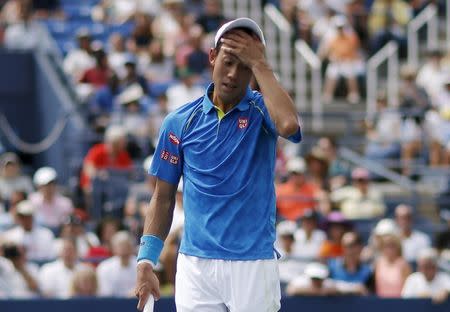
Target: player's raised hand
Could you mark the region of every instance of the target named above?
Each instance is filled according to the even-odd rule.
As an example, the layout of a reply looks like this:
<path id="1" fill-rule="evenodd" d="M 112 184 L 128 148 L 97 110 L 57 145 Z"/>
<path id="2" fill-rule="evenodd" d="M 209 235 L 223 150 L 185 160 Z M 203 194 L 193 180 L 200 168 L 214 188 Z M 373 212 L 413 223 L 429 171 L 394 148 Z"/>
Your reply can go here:
<path id="1" fill-rule="evenodd" d="M 148 263 L 139 263 L 137 267 L 137 281 L 135 290 L 135 294 L 139 301 L 137 307 L 138 310 L 142 311 L 150 295 L 154 295 L 153 296 L 157 301 L 160 297 L 159 283 L 158 279 L 153 271 L 152 266 Z"/>
<path id="2" fill-rule="evenodd" d="M 221 39 L 222 45 L 224 52 L 232 54 L 239 58 L 241 62 L 252 69 L 254 65 L 255 65 L 261 62 L 265 62 L 265 55 L 264 53 L 265 49 L 263 44 L 256 35 L 251 35 L 242 30 L 236 30 L 225 34 Z"/>

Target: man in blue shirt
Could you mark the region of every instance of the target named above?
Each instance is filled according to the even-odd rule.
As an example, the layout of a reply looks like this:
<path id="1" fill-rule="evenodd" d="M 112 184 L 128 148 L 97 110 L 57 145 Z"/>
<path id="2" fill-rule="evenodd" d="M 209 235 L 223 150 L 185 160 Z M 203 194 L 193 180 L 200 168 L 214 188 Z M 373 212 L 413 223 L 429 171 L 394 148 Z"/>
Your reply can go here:
<path id="1" fill-rule="evenodd" d="M 213 69 L 213 83 L 209 85 L 204 96 L 183 106 L 167 116 L 161 128 L 159 141 L 149 173 L 157 178 L 156 187 L 146 219 L 138 260 L 138 276 L 136 294 L 139 299 L 138 308 L 142 309 L 150 294 L 159 299 L 159 286 L 153 268 L 171 223 L 177 185 L 182 175 L 184 180 L 183 203 L 185 214 L 185 225 L 178 258 L 175 296 L 177 311 L 250 311 L 267 312 L 278 311 L 280 307 L 280 292 L 278 271 L 273 244 L 275 239 L 275 206 L 274 175 L 276 142 L 279 135 L 297 143 L 302 139 L 296 110 L 292 100 L 276 79 L 264 56 L 265 43 L 262 31 L 255 22 L 247 18 L 240 18 L 223 25 L 218 31 L 215 38 L 215 47 L 209 52 L 209 61 Z M 262 93 L 250 90 L 249 83 L 253 75 Z"/>

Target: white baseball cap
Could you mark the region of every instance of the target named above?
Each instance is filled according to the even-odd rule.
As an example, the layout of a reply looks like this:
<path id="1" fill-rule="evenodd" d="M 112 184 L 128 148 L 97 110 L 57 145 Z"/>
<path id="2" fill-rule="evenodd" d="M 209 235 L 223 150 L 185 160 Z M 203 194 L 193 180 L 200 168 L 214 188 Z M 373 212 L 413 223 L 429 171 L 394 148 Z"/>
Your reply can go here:
<path id="1" fill-rule="evenodd" d="M 281 222 L 277 225 L 276 230 L 277 234 L 281 236 L 289 235 L 293 235 L 297 229 L 297 227 L 296 223 L 292 221 L 287 220 Z"/>
<path id="2" fill-rule="evenodd" d="M 306 163 L 304 159 L 300 157 L 296 157 L 289 159 L 286 165 L 286 170 L 291 173 L 295 172 L 296 173 L 305 173 L 306 169 Z"/>
<path id="3" fill-rule="evenodd" d="M 16 213 L 25 216 L 29 216 L 33 215 L 35 210 L 34 206 L 31 201 L 27 200 L 23 200 L 17 204 L 16 211 Z"/>
<path id="4" fill-rule="evenodd" d="M 54 168 L 48 167 L 43 167 L 39 169 L 38 169 L 34 175 L 33 180 L 34 184 L 39 187 L 42 186 L 46 185 L 53 181 L 57 180 L 57 173 Z"/>
<path id="5" fill-rule="evenodd" d="M 238 28 L 245 28 L 249 29 L 258 36 L 258 37 L 265 46 L 265 41 L 263 33 L 261 29 L 257 23 L 251 19 L 249 18 L 238 18 L 222 25 L 215 35 L 214 46 L 214 47 L 218 47 L 217 46 L 221 37 L 226 33 L 233 29 Z"/>
<path id="6" fill-rule="evenodd" d="M 376 226 L 374 230 L 374 234 L 379 236 L 390 235 L 398 235 L 399 231 L 397 226 L 394 220 L 386 218 L 379 221 Z"/>
<path id="7" fill-rule="evenodd" d="M 306 267 L 304 271 L 304 274 L 310 278 L 325 279 L 328 277 L 329 273 L 328 267 L 323 264 L 316 262 L 312 262 L 314 263 L 309 263 Z"/>

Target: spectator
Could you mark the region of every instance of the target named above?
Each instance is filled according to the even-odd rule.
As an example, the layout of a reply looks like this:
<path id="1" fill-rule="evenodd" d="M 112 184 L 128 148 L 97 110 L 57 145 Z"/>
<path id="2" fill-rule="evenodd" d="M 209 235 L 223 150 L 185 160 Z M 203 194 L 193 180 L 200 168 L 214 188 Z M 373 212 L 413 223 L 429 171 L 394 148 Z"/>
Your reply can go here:
<path id="1" fill-rule="evenodd" d="M 330 213 L 327 217 L 325 225 L 327 233 L 327 240 L 323 242 L 319 253 L 319 257 L 324 260 L 328 260 L 333 258 L 343 257 L 342 239 L 343 235 L 349 230 L 350 224 L 340 212 L 335 211 Z"/>
<path id="2" fill-rule="evenodd" d="M 406 26 L 412 16 L 411 6 L 403 0 L 375 0 L 370 11 L 368 23 L 371 40 L 371 54 L 374 54 L 388 42 L 392 40 L 396 41 L 399 45 L 403 56 L 404 50 L 406 46 Z"/>
<path id="3" fill-rule="evenodd" d="M 311 150 L 306 156 L 305 158 L 307 166 L 307 174 L 309 175 L 310 181 L 318 186 L 321 190 L 325 191 L 329 189 L 329 185 L 328 174 L 329 163 L 326 155 L 320 147 L 316 146 L 311 149 Z"/>
<path id="4" fill-rule="evenodd" d="M 22 201 L 27 199 L 27 193 L 26 193 L 22 191 L 14 191 L 11 195 L 9 202 L 9 211 L 4 211 L 3 214 L 0 214 L 0 233 L 4 230 L 11 229 L 9 228 L 13 227 L 16 221 L 16 205 Z"/>
<path id="5" fill-rule="evenodd" d="M 112 70 L 122 79 L 126 76 L 125 68 L 125 63 L 129 55 L 126 48 L 124 37 L 120 33 L 116 32 L 110 35 L 109 40 L 108 62 Z"/>
<path id="6" fill-rule="evenodd" d="M 74 298 L 81 297 L 83 298 L 88 297 L 94 297 L 98 295 L 98 283 L 95 269 L 89 266 L 84 266 L 73 273 L 70 289 L 70 297 Z"/>
<path id="7" fill-rule="evenodd" d="M 433 104 L 438 95 L 441 91 L 443 87 L 446 76 L 442 66 L 442 55 L 440 51 L 436 50 L 433 50 L 428 52 L 427 58 L 425 63 L 419 70 L 417 74 L 416 81 L 417 85 L 425 90 Z"/>
<path id="8" fill-rule="evenodd" d="M 116 297 L 129 297 L 133 295 L 133 291 L 136 279 L 136 258 L 134 254 L 135 245 L 133 239 L 129 233 L 125 231 L 119 231 L 112 237 L 111 241 L 114 257 L 110 258 L 100 263 L 97 269 L 97 273 L 99 284 L 99 292 L 101 296 Z"/>
<path id="9" fill-rule="evenodd" d="M 294 235 L 295 239 L 294 246 L 294 256 L 305 259 L 317 259 L 321 248 L 326 239 L 326 235 L 323 231 L 318 228 L 318 223 L 319 215 L 315 211 L 311 209 L 306 209 L 301 218 L 301 225 L 299 229 L 297 229 Z"/>
<path id="10" fill-rule="evenodd" d="M 277 213 L 283 218 L 294 221 L 301 217 L 306 209 L 313 207 L 316 208 L 316 204 L 319 198 L 319 189 L 316 185 L 309 182 L 305 176 L 306 166 L 305 162 L 302 158 L 296 157 L 289 160 L 286 166 L 288 174 L 288 179 L 286 183 L 281 184 L 276 187 L 277 205 Z"/>
<path id="11" fill-rule="evenodd" d="M 421 250 L 428 248 L 431 244 L 429 237 L 425 233 L 415 230 L 413 226 L 413 211 L 412 207 L 404 204 L 400 204 L 395 209 L 395 218 L 397 225 L 400 230 L 400 235 L 402 243 L 402 248 L 404 257 L 406 260 L 411 262 L 416 261 L 418 255 Z"/>
<path id="12" fill-rule="evenodd" d="M 142 70 L 142 72 L 150 84 L 161 83 L 170 83 L 174 76 L 174 63 L 172 58 L 164 56 L 162 42 L 163 41 L 154 39 L 149 46 L 148 53 L 149 54 L 139 55 L 140 61 L 139 66 Z M 152 94 L 154 97 L 160 94 Z"/>
<path id="13" fill-rule="evenodd" d="M 181 28 L 179 23 L 180 19 L 185 15 L 184 2 L 181 0 L 162 0 L 162 9 L 159 15 L 155 17 L 155 18 L 152 24 L 152 31 L 155 37 L 162 41 L 163 52 L 166 57 L 172 57 L 175 52 L 175 39 Z"/>
<path id="14" fill-rule="evenodd" d="M 317 146 L 324 152 L 329 164 L 328 170 L 328 174 L 330 181 L 330 186 L 331 190 L 341 187 L 346 184 L 348 176 L 350 175 L 350 170 L 349 165 L 343 162 L 337 155 L 337 150 L 338 146 L 335 140 L 329 137 L 323 137 L 318 140 Z"/>
<path id="15" fill-rule="evenodd" d="M 296 276 L 302 273 L 304 269 L 304 262 L 300 259 L 294 254 L 295 240 L 294 235 L 297 229 L 296 223 L 292 221 L 281 221 L 277 226 L 276 231 L 277 235 L 276 248 L 281 255 L 280 259 L 278 260 L 278 264 L 280 276 L 280 280 L 282 284 L 288 283 Z"/>
<path id="16" fill-rule="evenodd" d="M 342 77 L 346 79 L 348 90 L 347 100 L 353 104 L 357 104 L 360 100 L 360 96 L 357 79 L 357 76 L 362 73 L 364 66 L 361 58 L 359 54 L 360 44 L 356 33 L 351 29 L 346 29 L 347 21 L 344 16 L 335 16 L 334 21 L 337 30 L 335 34 L 330 37 L 319 49 L 319 56 L 322 58 L 327 58 L 330 62 L 327 67 L 325 84 L 324 89 L 324 103 L 330 103 L 333 98 L 338 79 Z"/>
<path id="17" fill-rule="evenodd" d="M 64 70 L 68 75 L 72 77 L 73 81 L 76 82 L 80 81 L 82 77 L 86 70 L 95 66 L 95 60 L 91 46 L 91 34 L 87 28 L 81 28 L 77 31 L 76 35 L 78 43 L 78 48 L 70 50 L 64 59 L 63 66 Z"/>
<path id="18" fill-rule="evenodd" d="M 4 4 L 1 8 L 1 14 L 0 19 L 6 23 L 8 25 L 19 23 L 21 20 L 21 2 L 25 2 L 22 0 L 6 0 Z"/>
<path id="19" fill-rule="evenodd" d="M 68 239 L 64 239 L 62 243 L 62 247 L 60 251 L 58 259 L 54 261 L 43 265 L 40 270 L 39 277 L 41 290 L 44 297 L 64 299 L 70 297 L 70 290 L 71 282 L 75 272 L 83 267 L 84 265 L 78 262 L 78 256 L 75 241 Z"/>
<path id="20" fill-rule="evenodd" d="M 352 171 L 352 185 L 343 187 L 332 192 L 331 196 L 331 200 L 337 204 L 340 210 L 347 219 L 369 219 L 383 216 L 386 209 L 380 192 L 372 186 L 370 184 L 369 172 L 364 168 L 357 168 Z"/>
<path id="21" fill-rule="evenodd" d="M 104 50 L 101 49 L 94 51 L 93 55 L 95 59 L 96 65 L 86 70 L 82 76 L 79 82 L 90 85 L 93 89 L 98 89 L 107 85 L 108 79 L 112 74 L 110 67 L 109 67 L 107 55 Z"/>
<path id="22" fill-rule="evenodd" d="M 61 7 L 60 0 L 33 0 L 32 2 L 32 6 L 34 11 L 34 16 L 37 18 L 62 17 L 60 18 L 64 17 L 64 13 L 61 9 Z"/>
<path id="23" fill-rule="evenodd" d="M 96 229 L 96 234 L 100 241 L 100 245 L 96 246 L 91 246 L 87 254 L 86 259 L 94 263 L 94 264 L 98 264 L 99 262 L 112 256 L 112 252 L 111 239 L 117 232 L 121 230 L 121 224 L 118 219 L 110 217 L 106 217 L 99 222 Z"/>
<path id="24" fill-rule="evenodd" d="M 58 177 L 56 171 L 50 167 L 43 167 L 36 171 L 33 181 L 39 191 L 28 196 L 30 201 L 36 209 L 35 219 L 38 224 L 45 226 L 51 229 L 55 230 L 61 226 L 64 219 L 73 213 L 74 208 L 70 199 L 62 195 L 57 189 L 57 179 Z"/>
<path id="25" fill-rule="evenodd" d="M 108 123 L 110 115 L 113 111 L 117 109 L 116 104 L 116 96 L 120 93 L 121 89 L 120 85 L 120 81 L 118 77 L 115 73 L 111 73 L 111 74 L 108 78 L 107 84 L 96 91 L 90 104 L 90 112 L 96 119 L 93 126 L 100 127 L 98 126 L 104 127 Z"/>
<path id="26" fill-rule="evenodd" d="M 152 18 L 148 15 L 142 12 L 136 12 L 134 19 L 135 27 L 131 35 L 132 50 L 139 54 L 142 51 L 146 51 L 149 45 L 153 39 L 152 26 Z"/>
<path id="27" fill-rule="evenodd" d="M 196 22 L 202 29 L 204 33 L 208 34 L 215 33 L 227 20 L 222 12 L 222 0 L 204 0 L 204 12 L 197 17 Z"/>
<path id="28" fill-rule="evenodd" d="M 333 259 L 329 262 L 330 277 L 336 284 L 337 289 L 342 293 L 348 294 L 367 295 L 368 293 L 368 287 L 372 274 L 372 270 L 370 266 L 361 262 L 361 255 L 363 244 L 358 234 L 354 232 L 348 232 L 342 237 L 343 254 L 343 258 Z"/>
<path id="29" fill-rule="evenodd" d="M 189 33 L 189 42 L 191 49 L 186 56 L 185 62 L 185 66 L 191 69 L 194 73 L 198 75 L 202 75 L 206 76 L 209 72 L 210 65 L 209 64 L 209 55 L 205 51 L 203 47 L 204 34 L 202 30 L 198 27 L 193 26 Z"/>
<path id="30" fill-rule="evenodd" d="M 437 250 L 444 259 L 446 258 L 450 259 L 450 210 L 446 209 L 445 209 L 440 212 L 441 217 L 444 221 L 446 223 L 446 227 L 436 235 L 434 245 Z"/>
<path id="31" fill-rule="evenodd" d="M 32 261 L 44 261 L 52 259 L 56 256 L 53 248 L 54 240 L 54 234 L 49 230 L 36 224 L 35 223 L 34 216 L 36 208 L 31 201 L 26 200 L 19 203 L 16 210 L 17 220 L 18 225 L 15 227 L 3 233 L 2 237 L 4 241 L 13 243 L 25 247 L 27 258 Z"/>
<path id="32" fill-rule="evenodd" d="M 330 8 L 326 9 L 326 14 L 315 21 L 312 28 L 312 48 L 316 49 L 329 32 L 336 32 L 335 25 L 334 19 L 335 15 L 335 11 Z"/>
<path id="33" fill-rule="evenodd" d="M 48 36 L 44 28 L 32 19 L 31 1 L 27 0 L 19 1 L 19 15 L 20 19 L 17 23 L 9 25 L 6 30 L 4 36 L 4 43 L 7 48 L 23 50 L 40 50 L 46 52 L 50 50 L 50 44 Z"/>
<path id="34" fill-rule="evenodd" d="M 78 254 L 81 258 L 85 258 L 87 255 L 91 247 L 95 247 L 100 245 L 100 242 L 97 236 L 92 232 L 86 231 L 85 226 L 83 222 L 79 217 L 75 215 L 71 215 L 65 219 L 62 225 L 60 232 L 59 238 L 55 240 L 55 250 L 59 251 L 62 247 L 62 243 L 63 243 L 65 239 L 70 239 L 75 240 Z"/>
<path id="35" fill-rule="evenodd" d="M 368 142 L 365 153 L 366 157 L 372 160 L 380 161 L 393 158 L 398 159 L 401 154 L 401 125 L 402 123 L 401 116 L 397 108 L 389 107 L 388 105 L 387 98 L 385 93 L 379 93 L 377 96 L 377 111 L 375 115 L 372 119 L 366 120 L 366 129 L 367 127 L 366 137 Z"/>
<path id="36" fill-rule="evenodd" d="M 103 178 L 107 178 L 107 170 L 109 169 L 130 170 L 132 165 L 131 159 L 126 149 L 126 132 L 124 128 L 120 126 L 114 125 L 108 128 L 105 133 L 104 142 L 93 146 L 89 151 L 83 162 L 82 174 L 80 183 L 83 189 L 84 190 L 89 193 L 91 186 L 91 179 L 95 177 Z"/>
<path id="37" fill-rule="evenodd" d="M 371 262 L 376 259 L 381 255 L 383 237 L 388 236 L 399 236 L 399 230 L 394 220 L 386 218 L 379 221 L 378 222 L 373 230 L 371 235 L 369 238 L 369 242 L 367 246 L 363 249 L 361 257 L 363 261 L 367 262 Z"/>
<path id="38" fill-rule="evenodd" d="M 402 293 L 402 298 L 430 298 L 437 303 L 442 303 L 446 301 L 450 292 L 450 276 L 444 272 L 438 272 L 437 262 L 438 256 L 436 250 L 429 248 L 421 251 L 418 257 L 418 272 L 412 273 L 407 279 L 403 288 Z"/>
<path id="39" fill-rule="evenodd" d="M 195 82 L 197 77 L 189 68 L 179 69 L 179 74 L 180 82 L 170 86 L 167 90 L 168 107 L 170 112 L 175 110 L 182 106 L 188 102 L 193 101 L 199 98 L 203 95 L 203 88 L 195 84 Z"/>
<path id="40" fill-rule="evenodd" d="M 0 255 L 0 299 L 7 299 L 14 298 L 17 293 L 17 289 L 10 285 L 14 285 L 14 281 L 15 277 L 13 264 L 7 259 Z M 20 294 L 20 289 L 19 292 Z"/>
<path id="41" fill-rule="evenodd" d="M 2 246 L 3 254 L 6 259 L 10 260 L 14 267 L 14 277 L 11 282 L 10 286 L 14 291 L 15 294 L 14 297 L 19 298 L 24 298 L 28 299 L 37 297 L 39 293 L 38 274 L 38 266 L 32 263 L 26 261 L 25 249 L 15 244 L 9 244 L 7 243 Z"/>
<path id="42" fill-rule="evenodd" d="M 399 298 L 406 279 L 411 272 L 411 269 L 408 263 L 402 255 L 402 246 L 399 238 L 395 236 L 384 236 L 382 240 L 381 251 L 380 257 L 376 260 L 374 265 L 375 269 L 375 284 L 376 294 L 380 297 Z"/>
<path id="43" fill-rule="evenodd" d="M 7 152 L 0 156 L 0 198 L 7 201 L 10 200 L 12 193 L 16 191 L 25 191 L 26 193 L 30 193 L 33 191 L 33 187 L 31 181 L 29 177 L 21 174 L 21 168 L 19 159 L 16 154 Z"/>
<path id="44" fill-rule="evenodd" d="M 320 263 L 313 262 L 307 265 L 305 269 L 304 274 L 297 277 L 292 280 L 288 285 L 286 291 L 288 295 L 292 296 L 296 295 L 307 296 L 326 296 L 337 295 L 338 292 L 333 281 L 328 278 L 329 272 L 326 266 Z"/>
<path id="45" fill-rule="evenodd" d="M 97 21 L 114 24 L 121 24 L 126 22 L 132 18 L 135 13 L 137 9 L 137 0 L 101 0 L 97 6 L 93 7 L 92 14 L 92 18 Z M 146 2 L 151 2 L 150 0 Z"/>
<path id="46" fill-rule="evenodd" d="M 129 55 L 125 61 L 124 65 L 125 67 L 125 75 L 121 81 L 121 86 L 124 88 L 137 84 L 141 87 L 143 92 L 146 94 L 148 93 L 148 84 L 145 78 L 138 73 L 136 66 L 136 60 L 134 56 L 130 55 Z"/>
<path id="47" fill-rule="evenodd" d="M 431 104 L 425 89 L 416 83 L 417 72 L 416 68 L 409 65 L 403 65 L 400 70 L 401 84 L 399 92 L 401 101 L 400 105 L 400 109 L 403 114 L 414 116 L 423 117 L 424 113 L 430 108 Z"/>

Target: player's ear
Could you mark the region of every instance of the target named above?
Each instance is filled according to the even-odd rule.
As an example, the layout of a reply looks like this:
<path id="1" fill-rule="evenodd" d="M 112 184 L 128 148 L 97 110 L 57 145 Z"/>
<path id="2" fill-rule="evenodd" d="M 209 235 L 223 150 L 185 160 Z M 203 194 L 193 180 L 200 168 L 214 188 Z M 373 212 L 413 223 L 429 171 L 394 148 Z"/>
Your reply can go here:
<path id="1" fill-rule="evenodd" d="M 216 59 L 218 55 L 217 49 L 213 48 L 211 48 L 209 52 L 209 62 L 212 67 L 214 67 Z"/>

